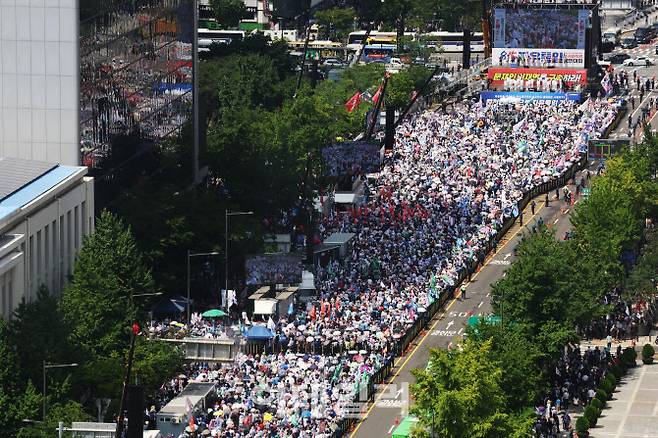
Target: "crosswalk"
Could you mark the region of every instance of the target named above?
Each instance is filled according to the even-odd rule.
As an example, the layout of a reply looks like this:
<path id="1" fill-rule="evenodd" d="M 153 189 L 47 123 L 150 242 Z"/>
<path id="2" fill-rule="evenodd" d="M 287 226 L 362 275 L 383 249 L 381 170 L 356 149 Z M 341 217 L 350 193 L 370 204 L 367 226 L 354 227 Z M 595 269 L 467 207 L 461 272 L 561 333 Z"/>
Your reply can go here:
<path id="1" fill-rule="evenodd" d="M 655 45 L 651 44 L 647 44 L 645 45 L 641 45 L 635 48 L 627 50 L 627 53 L 631 55 L 632 57 L 643 56 L 647 56 L 651 57 L 655 55 Z"/>

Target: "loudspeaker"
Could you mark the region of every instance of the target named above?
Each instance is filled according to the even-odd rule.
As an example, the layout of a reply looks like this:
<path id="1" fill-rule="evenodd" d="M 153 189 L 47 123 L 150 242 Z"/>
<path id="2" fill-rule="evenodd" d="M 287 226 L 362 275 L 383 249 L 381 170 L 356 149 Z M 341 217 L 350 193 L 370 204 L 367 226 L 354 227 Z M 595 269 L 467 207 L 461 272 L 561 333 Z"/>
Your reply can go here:
<path id="1" fill-rule="evenodd" d="M 127 416 L 128 420 L 127 437 L 130 438 L 143 438 L 144 422 L 144 390 L 142 386 L 129 386 L 127 393 Z"/>

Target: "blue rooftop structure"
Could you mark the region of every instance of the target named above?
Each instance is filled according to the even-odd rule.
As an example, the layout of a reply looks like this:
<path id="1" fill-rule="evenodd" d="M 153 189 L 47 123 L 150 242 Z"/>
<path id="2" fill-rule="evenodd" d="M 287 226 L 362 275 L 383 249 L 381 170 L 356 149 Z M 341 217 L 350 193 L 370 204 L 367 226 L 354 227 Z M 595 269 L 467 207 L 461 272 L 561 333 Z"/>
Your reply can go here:
<path id="1" fill-rule="evenodd" d="M 80 171 L 81 167 L 65 166 L 49 163 L 11 158 L 0 158 L 0 222 L 48 191 Z"/>

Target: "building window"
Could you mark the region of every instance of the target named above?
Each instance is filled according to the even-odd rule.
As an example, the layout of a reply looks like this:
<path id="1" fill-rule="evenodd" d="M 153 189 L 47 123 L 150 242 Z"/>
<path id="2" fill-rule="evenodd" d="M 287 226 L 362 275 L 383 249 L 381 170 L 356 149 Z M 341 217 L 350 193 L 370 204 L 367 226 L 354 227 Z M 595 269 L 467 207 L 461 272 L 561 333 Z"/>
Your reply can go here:
<path id="1" fill-rule="evenodd" d="M 77 205 L 74 209 L 74 231 L 75 253 L 77 254 L 78 251 L 80 247 L 79 243 L 80 237 L 80 231 L 79 212 L 79 208 Z"/>
<path id="2" fill-rule="evenodd" d="M 42 283 L 42 274 L 43 270 L 42 259 L 42 234 L 41 230 L 37 232 L 36 247 L 37 256 L 36 267 L 37 265 L 36 272 L 36 280 L 34 286 L 36 291 Z"/>
<path id="3" fill-rule="evenodd" d="M 50 226 L 46 225 L 44 229 L 44 282 L 47 286 L 52 293 L 50 282 L 49 282 L 50 274 L 49 276 L 50 266 Z"/>
<path id="4" fill-rule="evenodd" d="M 35 270 L 35 261 L 34 240 L 34 236 L 29 236 L 29 260 L 30 273 L 28 285 L 28 289 L 26 293 L 28 299 L 31 298 L 31 294 L 36 275 Z"/>
<path id="5" fill-rule="evenodd" d="M 66 216 L 66 224 L 67 234 L 66 238 L 67 242 L 67 250 L 66 254 L 67 262 L 67 275 L 71 275 L 72 257 L 73 253 L 72 252 L 72 243 L 73 239 L 72 232 L 72 228 L 71 211 L 69 210 Z"/>

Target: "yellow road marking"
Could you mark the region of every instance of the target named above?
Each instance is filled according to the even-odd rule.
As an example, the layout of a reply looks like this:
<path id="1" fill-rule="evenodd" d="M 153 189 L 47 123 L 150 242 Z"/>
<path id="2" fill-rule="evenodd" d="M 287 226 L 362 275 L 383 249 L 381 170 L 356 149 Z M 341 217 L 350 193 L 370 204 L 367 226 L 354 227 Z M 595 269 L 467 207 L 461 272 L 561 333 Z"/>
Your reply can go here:
<path id="1" fill-rule="evenodd" d="M 398 376 L 412 357 L 414 356 L 418 349 L 423 343 L 430 333 L 434 330 L 436 326 L 442 319 L 448 311 L 457 300 L 457 298 L 453 298 L 441 315 L 433 324 L 429 330 L 423 336 L 419 342 L 409 355 L 406 358 L 402 364 L 385 385 L 369 408 L 364 416 L 357 424 L 354 430 L 350 435 L 350 438 L 353 438 L 383 395 L 387 393 L 387 390 L 390 385 Z M 503 245 L 499 246 L 499 248 L 485 260 L 481 269 L 472 276 L 474 280 L 480 273 L 484 267 L 488 265 L 490 261 L 504 249 L 507 245 L 519 232 L 523 230 L 523 226 L 517 228 Z M 541 201 L 541 203 L 534 214 L 531 215 L 529 219 L 531 220 L 545 207 L 545 202 Z M 465 285 L 472 283 L 467 281 L 463 284 Z M 505 237 L 501 238 L 501 243 L 505 238 Z M 511 228 L 508 233 L 513 232 Z M 403 356 L 398 359 L 403 359 Z"/>

